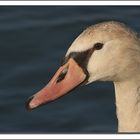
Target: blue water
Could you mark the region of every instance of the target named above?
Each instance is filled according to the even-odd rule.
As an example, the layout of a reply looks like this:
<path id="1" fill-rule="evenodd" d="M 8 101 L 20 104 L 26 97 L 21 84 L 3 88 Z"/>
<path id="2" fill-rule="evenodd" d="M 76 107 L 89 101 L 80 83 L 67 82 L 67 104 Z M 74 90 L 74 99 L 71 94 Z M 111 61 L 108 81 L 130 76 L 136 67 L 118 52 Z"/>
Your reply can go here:
<path id="1" fill-rule="evenodd" d="M 115 112 L 115 101 L 113 84 L 110 82 L 96 82 L 88 86 L 80 87 L 63 97 L 50 104 L 41 107 L 31 112 L 27 112 L 24 106 L 26 99 L 46 85 L 59 66 L 62 59 L 73 40 L 88 26 L 102 21 L 111 20 L 116 20 L 121 21 L 129 25 L 133 29 L 138 32 L 140 32 L 140 7 L 122 7 L 86 6 L 79 7 L 77 6 L 68 6 L 64 7 L 60 6 L 26 7 L 4 7 L 0 7 L 0 133 L 68 133 L 117 133 L 117 120 Z"/>

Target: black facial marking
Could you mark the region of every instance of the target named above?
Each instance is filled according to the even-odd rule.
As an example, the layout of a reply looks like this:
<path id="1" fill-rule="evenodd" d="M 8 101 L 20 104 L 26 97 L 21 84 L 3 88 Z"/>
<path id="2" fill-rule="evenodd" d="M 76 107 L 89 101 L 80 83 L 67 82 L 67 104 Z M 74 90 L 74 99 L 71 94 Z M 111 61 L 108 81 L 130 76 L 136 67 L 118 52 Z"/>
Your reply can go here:
<path id="1" fill-rule="evenodd" d="M 88 77 L 89 79 L 89 74 L 87 70 L 87 66 L 89 59 L 94 51 L 96 49 L 94 47 L 90 49 L 82 52 L 71 52 L 68 56 L 63 59 L 62 65 L 65 65 L 63 64 L 67 63 L 67 61 L 71 58 L 73 58 L 76 62 L 82 69 L 86 75 L 87 76 L 85 81 L 87 81 Z"/>
<path id="2" fill-rule="evenodd" d="M 86 68 L 88 63 L 88 61 L 94 50 L 94 48 L 81 52 L 72 52 L 69 54 L 69 58 L 73 58 L 78 64 L 81 68 Z"/>

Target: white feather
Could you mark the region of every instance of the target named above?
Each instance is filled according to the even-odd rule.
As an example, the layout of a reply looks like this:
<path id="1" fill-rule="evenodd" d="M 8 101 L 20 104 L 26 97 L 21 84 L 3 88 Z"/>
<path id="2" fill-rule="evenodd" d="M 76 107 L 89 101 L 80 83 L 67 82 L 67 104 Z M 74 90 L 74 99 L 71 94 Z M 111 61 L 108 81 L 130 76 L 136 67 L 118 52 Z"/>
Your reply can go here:
<path id="1" fill-rule="evenodd" d="M 89 83 L 93 82 L 97 80 L 104 81 L 113 81 L 115 86 L 117 114 L 119 123 L 119 132 L 140 132 L 140 75 L 140 42 L 137 34 L 123 24 L 118 22 L 105 22 L 90 27 L 85 30 L 72 44 L 68 50 L 66 56 L 71 52 L 81 52 L 93 47 L 95 43 L 99 42 L 105 44 L 101 50 L 96 50 L 92 55 L 89 60 L 88 64 L 87 69 L 90 75 L 89 79 Z"/>

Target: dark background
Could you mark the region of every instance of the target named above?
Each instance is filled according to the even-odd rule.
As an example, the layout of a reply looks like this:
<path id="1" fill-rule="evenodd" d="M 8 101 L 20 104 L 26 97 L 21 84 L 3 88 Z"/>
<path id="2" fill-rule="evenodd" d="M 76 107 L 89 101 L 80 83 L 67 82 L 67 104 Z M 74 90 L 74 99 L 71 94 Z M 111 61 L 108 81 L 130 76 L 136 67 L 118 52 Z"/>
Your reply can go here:
<path id="1" fill-rule="evenodd" d="M 109 82 L 96 82 L 93 84 L 79 88 L 67 95 L 45 106 L 39 108 L 28 113 L 25 109 L 24 104 L 27 98 L 45 86 L 59 66 L 62 59 L 73 40 L 88 26 L 102 21 L 113 20 L 122 21 L 138 32 L 140 32 L 140 7 L 127 7 L 121 6 L 122 7 L 93 6 L 53 6 L 31 7 L 29 6 L 25 7 L 21 6 L 15 7 L 10 7 L 4 6 L 0 8 L 0 133 L 75 133 L 117 133 L 117 121 L 115 113 L 115 104 L 113 83 Z"/>

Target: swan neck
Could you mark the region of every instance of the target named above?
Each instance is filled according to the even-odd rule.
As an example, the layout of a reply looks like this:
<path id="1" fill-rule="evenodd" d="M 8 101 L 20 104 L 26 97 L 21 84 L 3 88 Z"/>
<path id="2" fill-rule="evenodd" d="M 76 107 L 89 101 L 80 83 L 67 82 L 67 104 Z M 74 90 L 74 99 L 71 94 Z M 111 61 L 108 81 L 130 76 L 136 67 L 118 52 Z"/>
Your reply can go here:
<path id="1" fill-rule="evenodd" d="M 119 82 L 114 82 L 115 88 L 116 103 L 116 107 L 118 122 L 118 131 L 121 132 L 140 132 L 140 98 L 140 76 L 138 76 L 133 79 L 127 81 Z"/>

